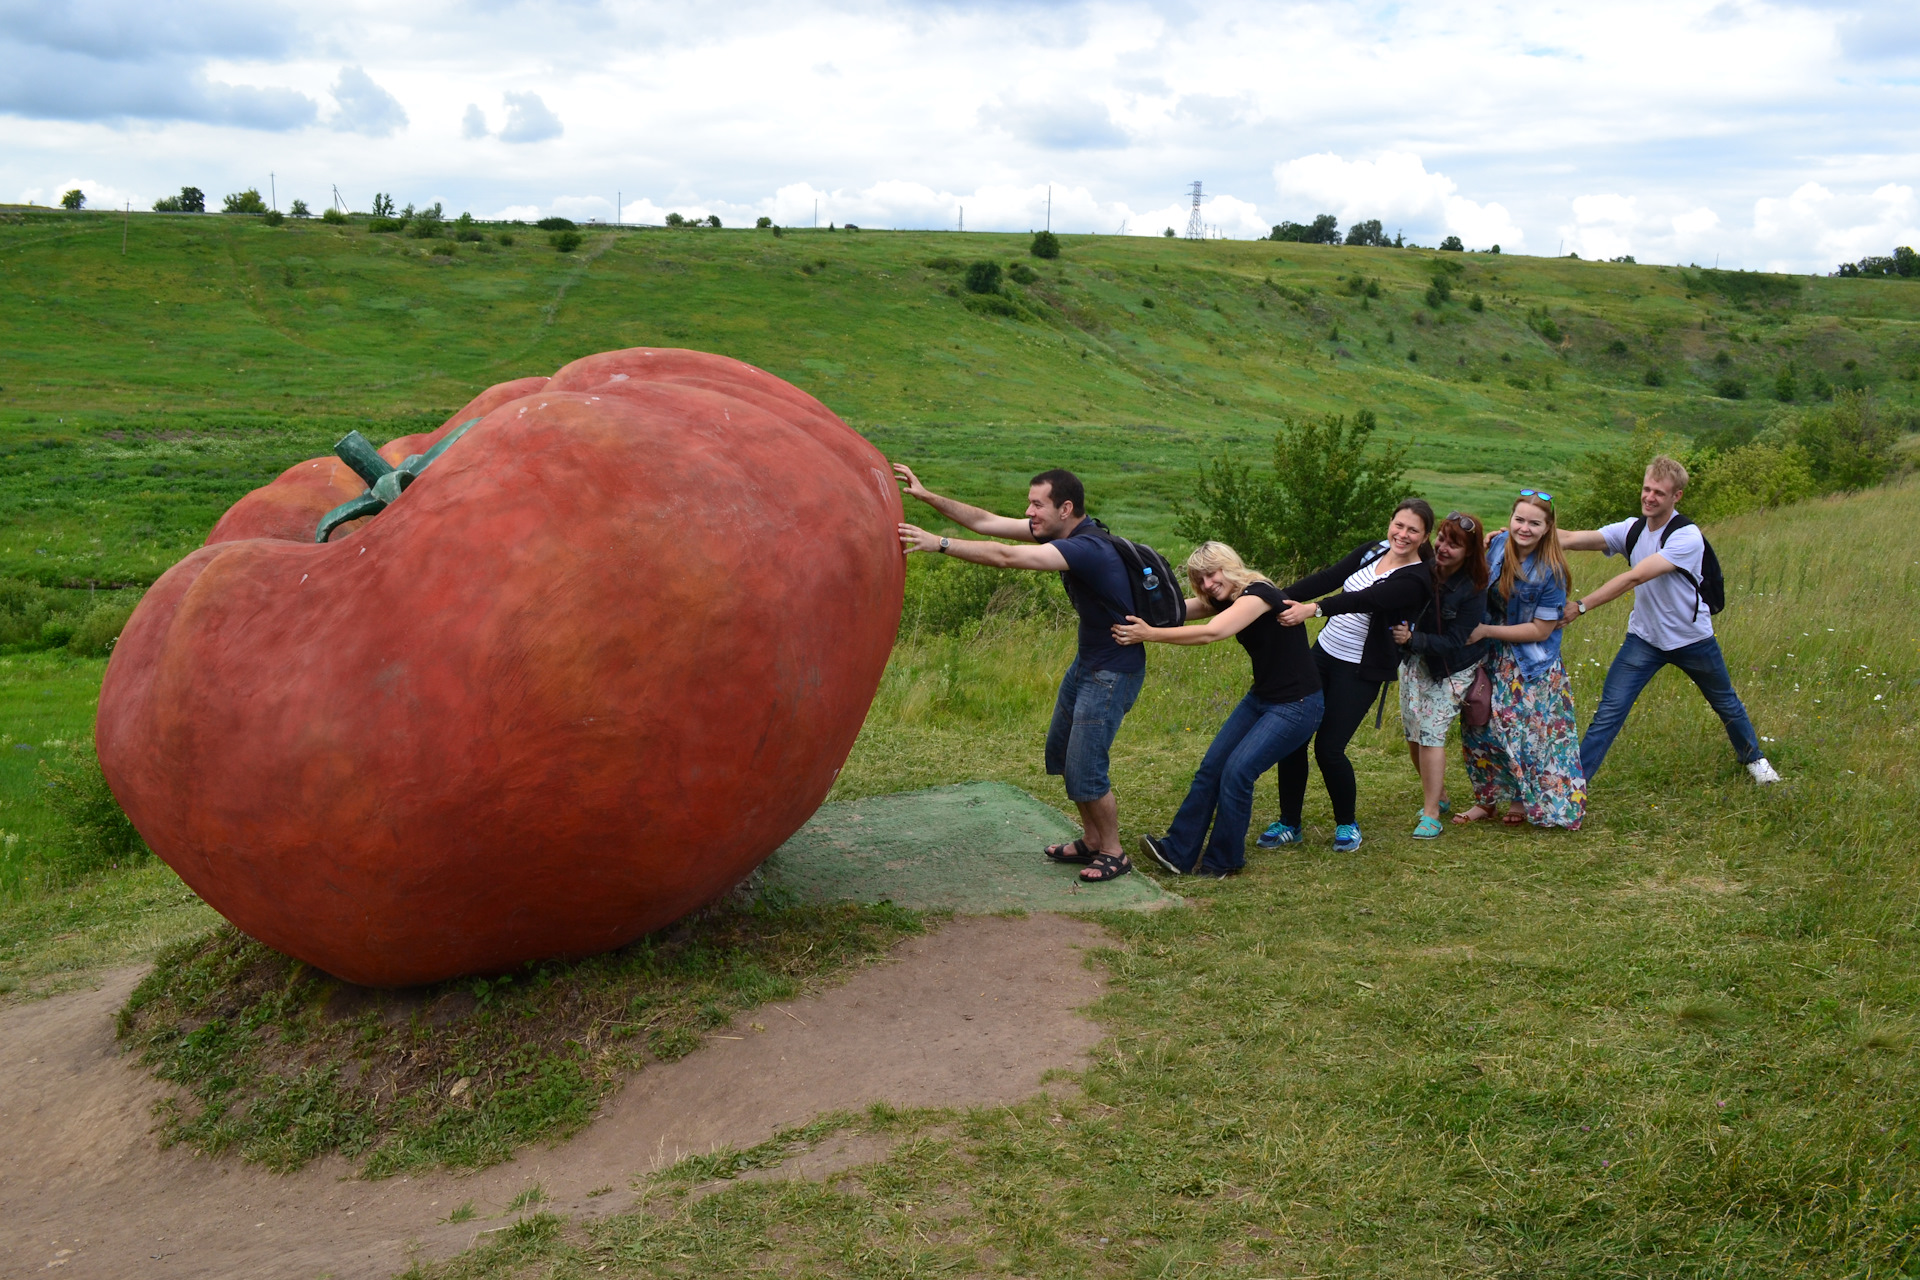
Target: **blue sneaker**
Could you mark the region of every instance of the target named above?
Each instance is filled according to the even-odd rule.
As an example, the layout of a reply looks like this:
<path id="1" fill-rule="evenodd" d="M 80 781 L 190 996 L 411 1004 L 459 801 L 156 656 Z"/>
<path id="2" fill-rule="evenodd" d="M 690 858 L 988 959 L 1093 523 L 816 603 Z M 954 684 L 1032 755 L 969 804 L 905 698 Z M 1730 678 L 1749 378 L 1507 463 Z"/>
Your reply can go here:
<path id="1" fill-rule="evenodd" d="M 1275 821 L 1255 840 L 1258 847 L 1270 849 L 1284 845 L 1299 843 L 1302 839 L 1302 828 L 1298 826 L 1289 826 L 1283 822 Z"/>
<path id="2" fill-rule="evenodd" d="M 1358 849 L 1362 843 L 1362 835 L 1358 824 L 1340 824 L 1336 827 L 1333 847 L 1336 852 L 1350 852 Z"/>

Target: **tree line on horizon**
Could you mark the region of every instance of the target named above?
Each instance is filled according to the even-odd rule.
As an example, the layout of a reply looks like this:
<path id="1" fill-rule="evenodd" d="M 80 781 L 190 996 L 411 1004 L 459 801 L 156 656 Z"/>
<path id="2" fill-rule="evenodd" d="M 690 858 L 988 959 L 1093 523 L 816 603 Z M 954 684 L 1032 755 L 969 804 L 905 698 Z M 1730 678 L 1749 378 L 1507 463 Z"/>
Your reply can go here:
<path id="1" fill-rule="evenodd" d="M 1385 235 L 1382 220 L 1376 219 L 1356 220 L 1343 235 L 1339 230 L 1337 217 L 1330 214 L 1319 214 L 1309 223 L 1286 221 L 1274 225 L 1268 238 L 1272 241 L 1387 248 L 1418 248 L 1423 247 L 1409 242 L 1398 231 L 1391 239 Z M 1465 246 L 1457 235 L 1447 235 L 1438 247 L 1441 251 L 1464 252 Z M 1489 252 L 1500 253 L 1499 245 L 1494 245 Z"/>

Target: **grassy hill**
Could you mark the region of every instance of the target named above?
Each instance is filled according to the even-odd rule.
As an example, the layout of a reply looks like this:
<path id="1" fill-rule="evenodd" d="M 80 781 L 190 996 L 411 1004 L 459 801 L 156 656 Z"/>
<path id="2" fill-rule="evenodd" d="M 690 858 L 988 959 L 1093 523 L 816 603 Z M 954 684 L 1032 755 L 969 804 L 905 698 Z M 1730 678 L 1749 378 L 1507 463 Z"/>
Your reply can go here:
<path id="1" fill-rule="evenodd" d="M 1647 418 L 1682 434 L 1740 438 L 1767 418 L 1781 369 L 1790 365 L 1803 401 L 1832 386 L 1867 386 L 1898 406 L 1913 406 L 1920 362 L 1920 289 L 1904 281 L 1815 279 L 1519 257 L 1245 242 L 1066 236 L 1059 261 L 1032 260 L 1025 236 L 958 233 L 590 229 L 579 251 L 561 255 L 534 229 L 491 227 L 480 244 L 218 215 L 120 215 L 18 210 L 0 213 L 0 350 L 0 572 L 57 584 L 146 582 L 192 547 L 231 500 L 356 426 L 379 440 L 444 416 L 480 388 L 600 350 L 638 344 L 691 346 L 741 357 L 813 392 L 890 454 L 919 463 L 930 483 L 1003 504 L 1042 466 L 1069 464 L 1087 476 L 1097 510 L 1148 536 L 1166 537 L 1171 500 L 1186 492 L 1196 459 L 1229 447 L 1262 454 L 1278 416 L 1375 409 L 1386 436 L 1406 442 L 1417 485 L 1437 502 L 1492 505 L 1517 479 L 1551 484 L 1571 457 Z M 1020 317 L 970 311 L 958 269 L 980 258 L 1034 268 L 1032 284 L 1010 284 Z M 1428 300 L 1437 277 L 1451 296 Z"/>

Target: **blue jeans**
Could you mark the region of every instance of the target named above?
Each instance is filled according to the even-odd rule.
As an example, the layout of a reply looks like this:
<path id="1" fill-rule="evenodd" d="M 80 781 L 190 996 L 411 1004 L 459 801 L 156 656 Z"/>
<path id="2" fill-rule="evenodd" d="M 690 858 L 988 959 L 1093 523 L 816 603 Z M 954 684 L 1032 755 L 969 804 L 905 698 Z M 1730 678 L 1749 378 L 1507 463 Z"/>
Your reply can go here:
<path id="1" fill-rule="evenodd" d="M 1078 804 L 1102 799 L 1111 789 L 1108 773 L 1109 750 L 1123 720 L 1142 688 L 1145 672 L 1124 673 L 1110 670 L 1086 671 L 1077 659 L 1062 679 L 1045 747 L 1045 770 L 1048 775 L 1063 776 L 1068 799 Z"/>
<path id="2" fill-rule="evenodd" d="M 1740 764 L 1749 764 L 1763 757 L 1759 741 L 1742 703 L 1733 687 L 1729 671 L 1716 639 L 1711 637 L 1673 650 L 1662 650 L 1629 632 L 1609 667 L 1599 705 L 1580 743 L 1581 767 L 1590 785 L 1639 694 L 1664 665 L 1671 664 L 1682 670 L 1694 681 L 1723 722 Z"/>
<path id="3" fill-rule="evenodd" d="M 1202 870 L 1217 874 L 1240 869 L 1244 864 L 1244 846 L 1251 815 L 1255 783 L 1264 772 L 1303 747 L 1320 726 L 1324 710 L 1324 695 L 1318 691 L 1297 701 L 1281 703 L 1262 702 L 1249 693 L 1233 711 L 1217 733 L 1163 842 L 1174 863 L 1191 872 L 1197 862 Z"/>

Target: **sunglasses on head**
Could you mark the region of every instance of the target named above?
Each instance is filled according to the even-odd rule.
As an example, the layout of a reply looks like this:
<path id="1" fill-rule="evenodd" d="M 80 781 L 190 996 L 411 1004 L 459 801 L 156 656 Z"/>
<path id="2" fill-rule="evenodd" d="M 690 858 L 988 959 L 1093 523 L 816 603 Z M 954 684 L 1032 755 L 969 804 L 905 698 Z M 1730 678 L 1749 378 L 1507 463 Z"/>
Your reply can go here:
<path id="1" fill-rule="evenodd" d="M 1478 532 L 1478 523 L 1473 517 L 1457 512 L 1450 512 L 1446 519 L 1468 533 Z"/>
<path id="2" fill-rule="evenodd" d="M 1553 494 L 1544 491 L 1529 488 L 1519 491 L 1519 496 L 1523 498 L 1538 498 L 1546 502 L 1553 502 Z"/>

